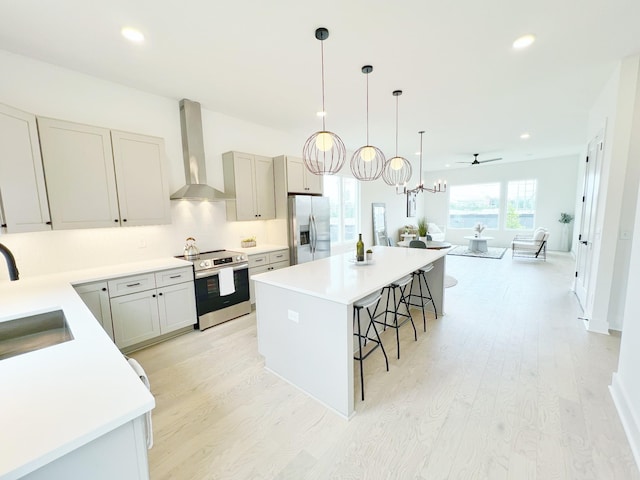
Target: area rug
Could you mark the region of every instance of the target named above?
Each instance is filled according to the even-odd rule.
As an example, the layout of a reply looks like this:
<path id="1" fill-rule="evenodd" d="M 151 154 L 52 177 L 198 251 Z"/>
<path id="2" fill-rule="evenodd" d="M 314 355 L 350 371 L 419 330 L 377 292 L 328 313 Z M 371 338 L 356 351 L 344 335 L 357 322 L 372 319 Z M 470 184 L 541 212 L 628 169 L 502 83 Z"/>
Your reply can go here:
<path id="1" fill-rule="evenodd" d="M 488 252 L 477 252 L 468 250 L 468 246 L 464 245 L 459 245 L 451 249 L 448 253 L 448 255 L 461 256 L 477 257 L 482 258 L 501 259 L 506 251 L 506 248 L 496 247 L 488 247 Z"/>

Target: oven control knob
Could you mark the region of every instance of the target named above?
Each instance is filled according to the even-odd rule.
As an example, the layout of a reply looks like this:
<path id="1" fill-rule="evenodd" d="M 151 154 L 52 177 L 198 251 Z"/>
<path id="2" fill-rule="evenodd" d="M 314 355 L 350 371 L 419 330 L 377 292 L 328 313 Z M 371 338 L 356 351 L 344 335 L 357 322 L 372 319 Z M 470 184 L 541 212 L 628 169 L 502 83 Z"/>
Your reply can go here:
<path id="1" fill-rule="evenodd" d="M 202 261 L 204 262 L 200 262 L 199 266 L 202 268 L 206 267 L 206 262 Z"/>

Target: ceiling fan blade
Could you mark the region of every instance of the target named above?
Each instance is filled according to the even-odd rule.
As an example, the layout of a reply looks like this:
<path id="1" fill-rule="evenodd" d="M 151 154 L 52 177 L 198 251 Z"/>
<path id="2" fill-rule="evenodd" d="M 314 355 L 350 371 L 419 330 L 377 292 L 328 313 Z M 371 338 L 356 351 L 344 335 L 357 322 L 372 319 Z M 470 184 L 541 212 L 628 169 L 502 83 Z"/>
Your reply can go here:
<path id="1" fill-rule="evenodd" d="M 464 164 L 470 164 L 473 162 L 463 162 L 459 161 L 455 163 Z"/>
<path id="2" fill-rule="evenodd" d="M 500 157 L 498 158 L 491 159 L 485 160 L 480 160 L 479 163 L 484 163 L 496 161 L 502 160 L 502 158 Z"/>

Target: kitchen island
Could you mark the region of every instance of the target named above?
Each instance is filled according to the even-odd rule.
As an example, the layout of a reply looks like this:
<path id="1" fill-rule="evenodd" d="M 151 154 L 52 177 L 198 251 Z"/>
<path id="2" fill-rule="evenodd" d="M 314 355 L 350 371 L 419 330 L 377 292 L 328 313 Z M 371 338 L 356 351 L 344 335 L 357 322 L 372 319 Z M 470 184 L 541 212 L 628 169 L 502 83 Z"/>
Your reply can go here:
<path id="1" fill-rule="evenodd" d="M 352 310 L 355 301 L 381 289 L 390 283 L 432 262 L 434 267 L 427 275 L 439 315 L 444 313 L 444 275 L 446 250 L 415 249 L 377 246 L 373 248 L 373 263 L 365 265 L 354 265 L 351 252 L 255 276 L 258 352 L 264 356 L 266 368 L 327 406 L 345 418 L 350 418 L 354 412 L 353 354 L 354 350 Z"/>
<path id="2" fill-rule="evenodd" d="M 15 282 L 0 283 L 0 323 L 9 322 L 45 312 L 62 311 L 72 338 L 68 341 L 0 360 L 0 480 L 21 478 L 38 479 L 64 478 L 137 479 L 148 478 L 144 415 L 155 406 L 154 398 L 74 290 L 72 283 L 100 280 L 117 275 L 129 275 L 185 266 L 189 263 L 173 258 L 155 260 L 21 279 Z"/>

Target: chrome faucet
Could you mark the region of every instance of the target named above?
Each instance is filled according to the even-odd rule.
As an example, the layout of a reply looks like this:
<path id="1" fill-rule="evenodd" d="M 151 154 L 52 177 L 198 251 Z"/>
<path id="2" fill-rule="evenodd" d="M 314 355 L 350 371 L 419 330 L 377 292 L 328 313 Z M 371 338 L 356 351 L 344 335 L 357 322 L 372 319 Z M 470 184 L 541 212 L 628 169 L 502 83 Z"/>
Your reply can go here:
<path id="1" fill-rule="evenodd" d="M 11 281 L 15 281 L 19 279 L 19 274 L 15 260 L 14 256 L 9 249 L 0 243 L 0 253 L 4 256 L 6 261 L 10 279 Z"/>

